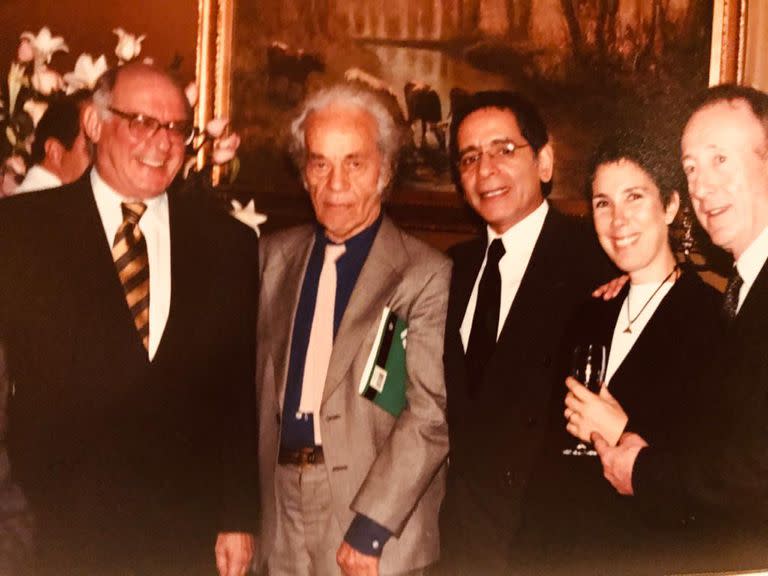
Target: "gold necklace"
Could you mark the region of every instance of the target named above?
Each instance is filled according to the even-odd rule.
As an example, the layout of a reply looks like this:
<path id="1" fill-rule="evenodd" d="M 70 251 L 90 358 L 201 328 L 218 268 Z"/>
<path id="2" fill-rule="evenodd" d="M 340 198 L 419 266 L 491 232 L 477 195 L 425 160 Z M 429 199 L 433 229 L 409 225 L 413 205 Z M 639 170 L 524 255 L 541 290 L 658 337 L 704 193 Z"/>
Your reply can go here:
<path id="1" fill-rule="evenodd" d="M 658 286 L 651 295 L 645 302 L 638 313 L 632 319 L 630 311 L 630 294 L 627 295 L 627 317 L 628 323 L 626 327 L 623 331 L 623 333 L 632 333 L 631 326 L 636 321 L 663 286 L 678 270 L 677 263 L 672 270 Z"/>

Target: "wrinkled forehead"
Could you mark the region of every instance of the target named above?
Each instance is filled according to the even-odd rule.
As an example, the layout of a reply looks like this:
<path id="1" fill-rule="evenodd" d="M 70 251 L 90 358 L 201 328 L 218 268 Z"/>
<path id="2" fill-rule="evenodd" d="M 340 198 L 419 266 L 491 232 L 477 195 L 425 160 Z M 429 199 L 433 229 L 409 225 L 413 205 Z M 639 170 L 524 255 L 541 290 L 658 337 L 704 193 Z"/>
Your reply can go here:
<path id="1" fill-rule="evenodd" d="M 323 108 L 314 110 L 308 115 L 305 125 L 305 141 L 307 149 L 310 153 L 320 152 L 322 148 L 324 153 L 329 153 L 333 150 L 338 152 L 342 149 L 357 149 L 361 152 L 377 149 L 378 135 L 378 128 L 375 118 L 366 110 L 358 106 L 340 105 L 330 105 Z"/>
<path id="2" fill-rule="evenodd" d="M 686 124 L 682 136 L 683 145 L 701 145 L 715 142 L 719 139 L 727 140 L 731 138 L 745 137 L 749 136 L 755 138 L 763 143 L 768 139 L 768 124 L 757 117 L 748 103 L 740 98 L 732 100 L 719 100 L 708 104 L 700 108 L 693 113 Z"/>

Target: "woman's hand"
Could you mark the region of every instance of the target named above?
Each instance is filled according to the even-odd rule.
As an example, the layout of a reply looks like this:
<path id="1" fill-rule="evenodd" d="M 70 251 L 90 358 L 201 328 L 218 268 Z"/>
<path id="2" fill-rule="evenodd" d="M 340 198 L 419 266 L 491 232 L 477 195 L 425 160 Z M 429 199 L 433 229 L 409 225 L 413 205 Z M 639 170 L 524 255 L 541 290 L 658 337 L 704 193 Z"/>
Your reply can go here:
<path id="1" fill-rule="evenodd" d="M 598 395 L 591 392 L 574 378 L 568 377 L 565 382 L 569 390 L 565 400 L 565 407 L 564 415 L 568 422 L 566 428 L 568 432 L 585 442 L 590 442 L 593 432 L 597 432 L 612 446 L 616 445 L 625 428 L 628 421 L 628 417 L 621 406 L 604 386 Z"/>

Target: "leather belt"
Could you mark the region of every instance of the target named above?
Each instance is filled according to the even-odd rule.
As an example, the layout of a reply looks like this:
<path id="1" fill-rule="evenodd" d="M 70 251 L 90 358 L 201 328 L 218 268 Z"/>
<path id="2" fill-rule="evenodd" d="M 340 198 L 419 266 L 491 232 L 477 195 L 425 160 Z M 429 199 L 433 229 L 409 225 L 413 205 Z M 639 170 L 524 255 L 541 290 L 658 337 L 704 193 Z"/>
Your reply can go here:
<path id="1" fill-rule="evenodd" d="M 303 466 L 320 464 L 324 463 L 324 458 L 322 446 L 317 446 L 313 447 L 308 447 L 297 450 L 291 450 L 280 448 L 278 456 L 278 464 L 283 465 L 288 465 Z"/>

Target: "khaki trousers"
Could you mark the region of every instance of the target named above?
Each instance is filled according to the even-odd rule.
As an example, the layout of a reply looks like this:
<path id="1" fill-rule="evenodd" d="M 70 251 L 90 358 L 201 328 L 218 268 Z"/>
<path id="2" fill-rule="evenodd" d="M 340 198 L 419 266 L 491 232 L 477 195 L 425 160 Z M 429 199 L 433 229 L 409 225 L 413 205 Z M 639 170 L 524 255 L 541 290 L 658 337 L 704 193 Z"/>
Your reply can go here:
<path id="1" fill-rule="evenodd" d="M 343 533 L 339 524 L 332 512 L 331 494 L 326 469 L 323 465 L 278 465 L 275 474 L 276 494 L 277 525 L 275 546 L 268 560 L 269 576 L 338 576 L 341 572 L 336 562 L 336 553 L 343 539 Z"/>
<path id="2" fill-rule="evenodd" d="M 291 465 L 278 465 L 275 473 L 277 525 L 275 546 L 268 560 L 269 576 L 341 576 L 341 571 L 336 562 L 336 553 L 343 540 L 344 532 L 332 511 L 331 493 L 326 468 L 322 465 L 295 466 Z M 397 576 L 423 576 L 425 570 L 414 570 Z"/>

